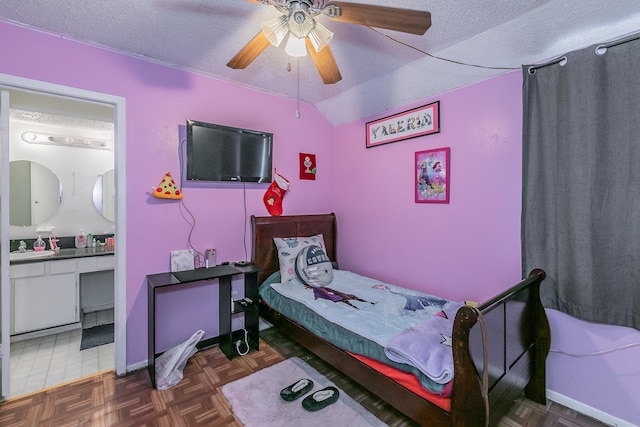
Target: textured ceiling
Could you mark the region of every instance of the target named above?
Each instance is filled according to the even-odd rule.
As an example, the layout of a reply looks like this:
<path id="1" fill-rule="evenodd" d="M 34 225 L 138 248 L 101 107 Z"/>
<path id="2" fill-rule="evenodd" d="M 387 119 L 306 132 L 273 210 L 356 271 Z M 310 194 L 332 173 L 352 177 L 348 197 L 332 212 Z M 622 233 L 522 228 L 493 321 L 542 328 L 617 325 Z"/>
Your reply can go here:
<path id="1" fill-rule="evenodd" d="M 287 71 L 288 57 L 282 48 L 269 47 L 244 70 L 229 69 L 226 64 L 259 30 L 262 22 L 280 15 L 274 7 L 241 0 L 3 0 L 0 4 L 0 20 L 36 28 L 160 63 L 197 72 L 253 88 L 295 99 L 298 95 L 298 66 L 300 75 L 299 99 L 313 105 L 334 125 L 374 116 L 388 110 L 483 80 L 525 64 L 540 62 L 573 50 L 640 31 L 640 1 L 636 0 L 491 0 L 457 0 L 437 1 L 415 0 L 355 0 L 351 2 L 430 11 L 433 25 L 423 36 L 419 36 L 333 21 L 324 15 L 316 18 L 335 33 L 330 45 L 343 78 L 336 84 L 324 86 L 309 56 L 292 62 L 292 72 Z"/>

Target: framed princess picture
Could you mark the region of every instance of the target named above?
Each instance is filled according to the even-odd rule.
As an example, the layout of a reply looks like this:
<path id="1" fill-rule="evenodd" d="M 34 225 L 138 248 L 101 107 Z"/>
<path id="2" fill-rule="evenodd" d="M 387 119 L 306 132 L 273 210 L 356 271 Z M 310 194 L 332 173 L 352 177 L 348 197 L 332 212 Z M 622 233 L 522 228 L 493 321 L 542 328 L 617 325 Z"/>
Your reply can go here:
<path id="1" fill-rule="evenodd" d="M 416 152 L 414 165 L 415 171 L 415 178 L 414 182 L 415 190 L 415 203 L 449 203 L 450 185 L 450 147 L 441 148 Z"/>

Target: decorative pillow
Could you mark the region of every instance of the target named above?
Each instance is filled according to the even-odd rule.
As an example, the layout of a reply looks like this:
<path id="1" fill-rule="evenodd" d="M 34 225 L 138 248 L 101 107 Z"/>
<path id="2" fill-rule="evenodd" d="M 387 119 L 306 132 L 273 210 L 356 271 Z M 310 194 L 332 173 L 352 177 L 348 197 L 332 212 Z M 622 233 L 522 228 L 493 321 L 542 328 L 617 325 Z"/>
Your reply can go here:
<path id="1" fill-rule="evenodd" d="M 308 245 L 297 254 L 295 265 L 295 273 L 298 280 L 307 285 L 314 287 L 323 287 L 329 285 L 333 279 L 333 271 L 331 262 L 323 249 L 316 245 Z"/>
<path id="2" fill-rule="evenodd" d="M 295 263 L 298 253 L 305 247 L 313 244 L 319 246 L 326 251 L 326 247 L 324 243 L 324 239 L 322 234 L 311 236 L 303 237 L 273 238 L 278 252 L 279 263 L 282 283 L 295 279 Z"/>

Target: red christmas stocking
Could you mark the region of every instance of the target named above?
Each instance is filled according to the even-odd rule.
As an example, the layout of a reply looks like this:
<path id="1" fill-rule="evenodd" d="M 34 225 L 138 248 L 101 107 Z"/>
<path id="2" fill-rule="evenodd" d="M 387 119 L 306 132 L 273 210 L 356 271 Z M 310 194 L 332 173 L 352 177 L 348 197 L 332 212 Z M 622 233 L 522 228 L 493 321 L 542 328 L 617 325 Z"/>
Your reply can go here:
<path id="1" fill-rule="evenodd" d="M 283 213 L 282 204 L 283 198 L 289 187 L 289 181 L 276 172 L 274 179 L 264 195 L 263 199 L 266 207 L 269 213 L 274 216 L 279 216 Z"/>

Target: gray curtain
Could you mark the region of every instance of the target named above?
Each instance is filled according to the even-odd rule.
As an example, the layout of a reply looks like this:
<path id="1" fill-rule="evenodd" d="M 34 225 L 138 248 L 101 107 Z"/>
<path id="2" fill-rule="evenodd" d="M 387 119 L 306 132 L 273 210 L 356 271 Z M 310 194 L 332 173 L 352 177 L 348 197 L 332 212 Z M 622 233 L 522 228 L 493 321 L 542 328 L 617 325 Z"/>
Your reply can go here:
<path id="1" fill-rule="evenodd" d="M 523 274 L 538 266 L 548 273 L 542 289 L 543 305 L 589 321 L 627 326 L 640 329 L 640 40 L 632 39 L 610 43 L 603 54 L 596 54 L 596 46 L 567 54 L 565 64 L 553 63 L 532 69 L 528 66 L 523 66 L 523 194 L 522 217 L 522 258 Z"/>

